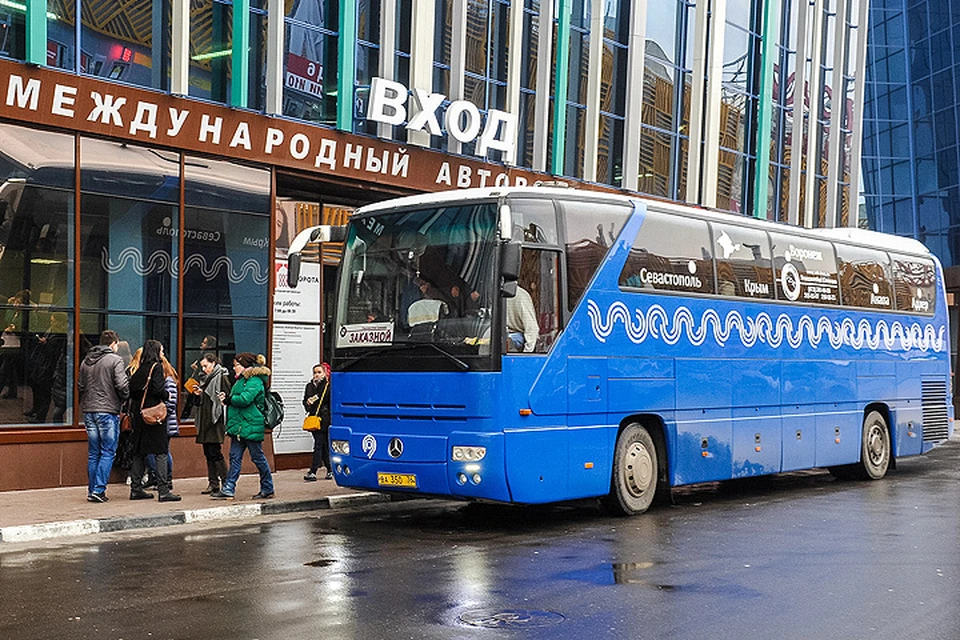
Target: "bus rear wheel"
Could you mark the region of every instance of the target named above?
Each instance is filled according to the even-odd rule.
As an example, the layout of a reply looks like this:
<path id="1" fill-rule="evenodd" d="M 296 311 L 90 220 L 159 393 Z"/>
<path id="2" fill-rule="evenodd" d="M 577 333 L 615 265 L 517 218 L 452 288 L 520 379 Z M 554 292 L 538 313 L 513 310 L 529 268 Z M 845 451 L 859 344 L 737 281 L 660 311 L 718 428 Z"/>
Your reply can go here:
<path id="1" fill-rule="evenodd" d="M 645 427 L 638 424 L 631 424 L 621 431 L 617 439 L 612 472 L 611 491 L 604 501 L 607 507 L 617 513 L 624 515 L 635 515 L 645 512 L 653 502 L 657 490 L 659 473 L 657 452 L 655 442 Z"/>
<path id="2" fill-rule="evenodd" d="M 876 411 L 871 411 L 864 421 L 861 443 L 861 461 L 856 467 L 856 475 L 862 479 L 876 480 L 883 478 L 889 467 L 891 459 L 891 447 L 890 432 L 885 419 L 882 414 Z"/>

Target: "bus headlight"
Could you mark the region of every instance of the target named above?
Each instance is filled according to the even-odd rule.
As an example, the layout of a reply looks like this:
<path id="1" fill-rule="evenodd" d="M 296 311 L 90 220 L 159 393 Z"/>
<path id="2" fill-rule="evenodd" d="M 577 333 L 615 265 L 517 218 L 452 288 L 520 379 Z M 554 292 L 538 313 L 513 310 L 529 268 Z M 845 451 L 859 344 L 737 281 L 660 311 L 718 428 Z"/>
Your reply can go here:
<path id="1" fill-rule="evenodd" d="M 485 456 L 487 448 L 479 446 L 454 446 L 452 449 L 452 460 L 459 462 L 474 462 L 482 460 Z"/>
<path id="2" fill-rule="evenodd" d="M 350 456 L 350 446 L 349 441 L 345 440 L 332 440 L 330 445 L 331 449 L 334 453 L 346 456 Z"/>

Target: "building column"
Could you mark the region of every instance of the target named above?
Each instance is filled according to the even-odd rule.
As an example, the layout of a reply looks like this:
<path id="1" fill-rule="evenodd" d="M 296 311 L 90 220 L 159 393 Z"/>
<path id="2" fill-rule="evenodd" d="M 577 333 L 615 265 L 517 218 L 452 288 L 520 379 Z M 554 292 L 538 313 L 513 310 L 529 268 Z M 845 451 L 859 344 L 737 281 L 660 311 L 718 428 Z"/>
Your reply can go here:
<path id="1" fill-rule="evenodd" d="M 26 62 L 38 65 L 47 65 L 47 0 L 26 0 L 25 28 L 26 32 Z M 78 53 L 80 45 L 78 41 L 77 46 Z"/>
<path id="2" fill-rule="evenodd" d="M 757 218 L 766 219 L 770 217 L 768 207 L 770 175 L 770 154 L 773 108 L 774 63 L 778 53 L 776 32 L 780 22 L 776 19 L 779 13 L 771 0 L 765 0 L 763 5 L 762 24 L 761 75 L 758 104 L 758 123 L 756 137 L 757 152 L 753 215 Z"/>
<path id="3" fill-rule="evenodd" d="M 832 92 L 829 139 L 828 143 L 827 192 L 825 221 L 824 226 L 830 228 L 836 227 L 839 222 L 839 184 L 842 171 L 841 162 L 843 141 L 842 126 L 845 106 L 844 77 L 846 66 L 846 61 L 843 54 L 846 48 L 847 28 L 846 30 L 847 0 L 835 0 L 836 18 L 835 16 L 833 67 L 831 92 Z"/>
<path id="4" fill-rule="evenodd" d="M 804 152 L 806 157 L 805 196 L 802 209 L 803 213 L 802 226 L 809 228 L 816 227 L 816 176 L 820 156 L 819 141 L 819 118 L 821 114 L 822 92 L 821 54 L 823 30 L 824 8 L 822 0 L 815 0 L 813 17 L 812 42 L 810 53 L 809 104 L 810 104 L 807 133 L 807 143 Z"/>
<path id="5" fill-rule="evenodd" d="M 340 2 L 339 20 L 338 55 L 339 59 L 337 83 L 338 87 L 336 119 L 336 128 L 342 131 L 352 132 L 354 116 L 354 100 L 356 44 L 357 39 L 356 16 L 356 0 L 346 0 Z"/>
<path id="6" fill-rule="evenodd" d="M 451 7 L 451 38 L 449 99 L 451 102 L 464 99 L 465 93 L 466 33 L 467 11 L 467 0 L 452 0 Z M 447 146 L 449 153 L 462 153 L 462 144 L 451 136 L 447 137 Z M 485 108 L 482 104 L 479 108 Z"/>
<path id="7" fill-rule="evenodd" d="M 802 0 L 796 5 L 797 32 L 798 36 L 793 87 L 793 121 L 791 147 L 789 194 L 787 209 L 787 222 L 792 225 L 799 225 L 801 220 L 800 191 L 805 150 L 803 145 L 806 85 L 807 81 L 807 59 L 810 38 L 807 29 L 812 0 Z M 812 109 L 807 113 L 813 113 Z"/>
<path id="8" fill-rule="evenodd" d="M 850 54 L 856 56 L 855 71 L 854 77 L 856 78 L 852 109 L 850 163 L 851 168 L 849 201 L 851 209 L 848 216 L 848 226 L 857 227 L 859 223 L 860 165 L 861 159 L 863 124 L 863 107 L 865 87 L 865 66 L 867 47 L 867 30 L 869 10 L 869 0 L 859 0 L 859 13 L 856 25 L 858 31 L 856 51 Z"/>
<path id="9" fill-rule="evenodd" d="M 558 8 L 557 50 L 556 59 L 556 92 L 554 102 L 554 111 L 552 146 L 552 154 L 550 172 L 554 175 L 563 175 L 564 171 L 566 136 L 566 117 L 569 76 L 569 65 L 571 18 L 571 0 L 557 0 Z"/>
<path id="10" fill-rule="evenodd" d="M 585 121 L 583 180 L 596 183 L 597 178 L 600 126 L 600 112 L 603 39 L 604 33 L 604 0 L 592 0 L 590 34 L 588 61 L 588 72 Z"/>
<path id="11" fill-rule="evenodd" d="M 622 184 L 625 189 L 636 191 L 639 187 L 639 174 L 640 144 L 642 132 L 642 113 L 645 72 L 645 37 L 647 14 L 647 0 L 633 0 L 631 7 L 628 46 L 626 101 L 623 148 L 623 180 Z"/>
<path id="12" fill-rule="evenodd" d="M 715 207 L 717 193 L 721 107 L 721 88 L 723 76 L 723 53 L 725 28 L 726 0 L 714 0 L 710 14 L 710 39 L 706 53 L 706 84 L 703 103 L 704 107 L 702 133 L 700 138 L 691 138 L 691 150 L 694 144 L 703 144 L 701 165 L 690 164 L 688 170 L 688 182 L 691 170 L 698 171 L 700 184 L 698 204 L 708 207 Z M 700 23 L 700 6 L 698 5 L 697 23 Z"/>
<path id="13" fill-rule="evenodd" d="M 381 2 L 380 28 L 379 76 L 387 80 L 396 81 L 396 3 L 392 1 Z M 377 126 L 377 135 L 382 138 L 393 139 L 394 126 L 380 122 Z"/>
<path id="14" fill-rule="evenodd" d="M 186 96 L 189 92 L 189 67 L 190 59 L 189 55 L 190 35 L 190 0 L 171 0 L 172 4 L 171 47 L 171 93 Z"/>
<path id="15" fill-rule="evenodd" d="M 249 60 L 250 0 L 233 0 L 233 18 L 231 64 L 231 88 L 230 105 L 235 107 L 244 108 L 248 107 L 249 83 Z"/>
<path id="16" fill-rule="evenodd" d="M 547 172 L 547 158 L 550 104 L 549 100 L 551 76 L 553 69 L 552 27 L 554 18 L 552 1 L 540 2 L 540 13 L 538 17 L 538 56 L 535 108 L 535 115 L 533 161 L 533 170 L 541 172 Z M 522 4 L 517 0 L 516 4 Z"/>
<path id="17" fill-rule="evenodd" d="M 695 9 L 692 75 L 690 105 L 690 123 L 688 151 L 687 187 L 685 201 L 692 204 L 701 203 L 701 169 L 704 147 L 704 115 L 706 108 L 706 100 L 708 64 L 707 38 L 709 22 L 709 8 L 707 2 L 698 2 Z"/>
<path id="18" fill-rule="evenodd" d="M 519 120 L 521 90 L 521 66 L 522 60 L 524 7 L 522 2 L 514 0 L 510 6 L 510 18 L 508 42 L 508 49 L 506 99 L 506 111 L 511 114 Z M 515 138 L 512 153 L 502 159 L 506 165 L 516 165 L 518 152 Z"/>
<path id="19" fill-rule="evenodd" d="M 426 0 L 412 3 L 412 19 L 410 77 L 410 87 L 431 91 L 433 86 L 433 79 L 435 11 L 434 2 Z M 422 131 L 408 131 L 408 143 L 424 147 L 430 147 L 430 133 Z M 410 120 L 420 110 L 412 96 L 408 103 L 407 115 Z"/>
<path id="20" fill-rule="evenodd" d="M 265 110 L 268 115 L 281 115 L 283 110 L 283 95 L 284 83 L 283 64 L 285 23 L 284 6 L 283 0 L 268 0 L 267 11 L 267 44 L 266 67 L 266 101 Z"/>

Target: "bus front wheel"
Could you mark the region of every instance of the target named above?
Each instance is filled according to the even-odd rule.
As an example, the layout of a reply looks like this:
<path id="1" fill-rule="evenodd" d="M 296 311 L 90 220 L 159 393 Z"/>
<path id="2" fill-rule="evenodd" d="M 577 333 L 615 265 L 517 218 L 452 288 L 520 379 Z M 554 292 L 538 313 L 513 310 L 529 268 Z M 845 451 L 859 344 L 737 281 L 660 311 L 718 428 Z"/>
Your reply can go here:
<path id="1" fill-rule="evenodd" d="M 646 428 L 638 424 L 631 424 L 621 431 L 617 439 L 612 471 L 611 491 L 605 500 L 606 506 L 615 512 L 625 515 L 635 515 L 645 512 L 653 502 L 657 489 L 659 472 L 656 445 Z"/>
<path id="2" fill-rule="evenodd" d="M 872 480 L 881 479 L 887 472 L 891 459 L 891 441 L 888 426 L 882 414 L 876 411 L 871 411 L 864 421 L 861 444 L 861 460 L 856 470 L 859 477 Z"/>

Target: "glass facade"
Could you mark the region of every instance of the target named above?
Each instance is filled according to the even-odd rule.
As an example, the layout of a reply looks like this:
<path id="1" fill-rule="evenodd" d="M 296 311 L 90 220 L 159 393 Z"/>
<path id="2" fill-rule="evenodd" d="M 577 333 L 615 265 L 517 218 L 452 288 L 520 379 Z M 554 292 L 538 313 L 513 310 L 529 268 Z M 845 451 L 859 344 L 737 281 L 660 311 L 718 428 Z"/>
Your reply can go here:
<path id="1" fill-rule="evenodd" d="M 213 335 L 216 351 L 228 357 L 239 350 L 266 353 L 268 308 L 264 292 L 273 269 L 270 257 L 270 172 L 233 163 L 124 143 L 0 124 L 0 210 L 0 307 L 5 323 L 0 349 L 0 425 L 55 424 L 73 421 L 73 382 L 79 365 L 74 356 L 75 339 L 81 359 L 108 327 L 121 335 L 120 354 L 127 359 L 147 338 L 161 341 L 175 367 L 194 361 L 202 339 Z M 78 177 L 80 186 L 78 214 L 74 187 Z M 177 334 L 182 323 L 183 339 Z"/>
<path id="2" fill-rule="evenodd" d="M 695 0 L 669 0 L 663 2 L 572 0 L 547 4 L 534 0 L 434 0 L 427 6 L 407 0 L 352 0 L 350 5 L 324 0 L 291 0 L 283 4 L 283 33 L 271 41 L 267 0 L 198 0 L 190 4 L 188 95 L 364 134 L 474 157 L 483 147 L 476 138 L 451 145 L 444 113 L 454 99 L 470 102 L 480 117 L 478 136 L 491 110 L 507 111 L 515 120 L 501 135 L 510 134 L 517 153 L 483 152 L 490 160 L 624 188 L 669 199 L 705 204 L 729 211 L 818 226 L 852 224 L 850 189 L 859 187 L 852 167 L 858 120 L 854 117 L 861 0 L 728 1 L 723 12 Z M 172 0 L 47 0 L 47 65 L 165 91 L 173 84 Z M 924 197 L 940 197 L 925 168 L 946 160 L 947 152 L 933 144 L 934 132 L 956 129 L 954 113 L 943 97 L 954 94 L 952 77 L 944 71 L 953 30 L 945 26 L 916 48 L 910 70 L 917 80 L 912 108 L 924 110 L 910 136 L 931 141 L 916 160 L 917 174 L 925 176 Z M 380 75 L 407 88 L 447 96 L 435 109 L 439 132 L 412 136 L 405 127 L 417 112 L 416 100 L 408 99 L 404 122 L 385 127 L 368 117 L 371 81 Z M 873 4 L 874 30 L 899 33 L 891 42 L 885 79 L 906 73 L 906 37 L 933 20 L 947 26 L 952 9 L 911 1 L 911 25 L 904 20 L 904 0 L 887 0 Z M 757 178 L 758 149 L 769 144 L 769 176 Z M 895 169 L 901 182 L 912 184 L 914 169 L 905 160 Z M 271 42 L 282 60 L 282 71 L 267 73 Z M 562 108 L 536 103 L 550 100 L 558 85 L 565 91 Z M 541 60 L 541 31 L 549 27 L 549 61 Z M 243 23 L 250 32 L 238 43 L 233 30 Z M 410 81 L 430 75 L 429 87 L 410 87 Z M 246 89 L 233 87 L 236 72 L 244 72 Z M 4 55 L 20 56 L 12 45 L 0 47 Z M 885 198 L 880 206 L 897 210 L 901 205 Z M 80 30 L 72 22 L 78 11 L 84 17 Z M 250 11 L 246 21 L 237 19 L 237 10 Z M 280 99 L 268 105 L 271 86 Z M 427 45 L 415 52 L 413 37 Z M 232 59 L 246 45 L 244 60 Z M 926 226 L 939 234 L 942 223 Z M 710 62 L 695 71 L 697 59 Z"/>
<path id="3" fill-rule="evenodd" d="M 930 2 L 924 0 L 887 0 L 871 3 L 868 40 L 865 89 L 862 169 L 864 184 L 860 224 L 878 230 L 917 238 L 928 246 L 948 268 L 960 264 L 960 159 L 957 142 L 957 107 L 960 102 L 960 60 L 955 60 L 955 53 L 960 45 L 960 1 Z"/>

